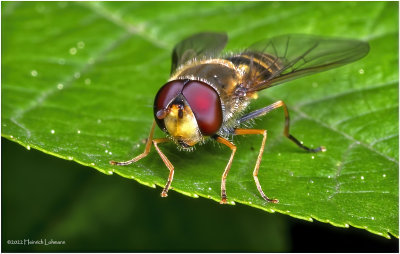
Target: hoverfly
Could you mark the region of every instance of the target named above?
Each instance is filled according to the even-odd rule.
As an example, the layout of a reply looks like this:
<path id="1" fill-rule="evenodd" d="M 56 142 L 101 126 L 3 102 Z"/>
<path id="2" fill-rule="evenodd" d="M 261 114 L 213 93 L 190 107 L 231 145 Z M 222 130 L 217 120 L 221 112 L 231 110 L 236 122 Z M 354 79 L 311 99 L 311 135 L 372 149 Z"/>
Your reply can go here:
<path id="1" fill-rule="evenodd" d="M 268 198 L 264 193 L 258 179 L 258 173 L 267 137 L 267 131 L 263 129 L 255 129 L 241 128 L 242 124 L 264 115 L 282 106 L 285 118 L 284 135 L 305 151 L 312 152 L 326 151 L 323 146 L 312 149 L 304 145 L 289 132 L 289 113 L 288 108 L 284 102 L 280 100 L 270 105 L 251 112 L 245 112 L 251 100 L 257 98 L 257 92 L 293 79 L 334 68 L 357 60 L 365 56 L 369 50 L 369 46 L 367 42 L 355 40 L 324 38 L 307 35 L 288 35 L 280 36 L 258 42 L 241 52 L 220 55 L 228 40 L 227 34 L 206 32 L 193 35 L 179 42 L 173 50 L 172 59 L 171 77 L 167 83 L 159 89 L 154 102 L 154 119 L 146 145 L 143 153 L 128 161 L 123 162 L 109 161 L 113 165 L 128 165 L 148 156 L 152 143 L 170 172 L 161 196 L 166 197 L 174 175 L 174 167 L 168 159 L 160 149 L 159 144 L 167 142 L 174 142 L 179 149 L 189 151 L 197 144 L 202 144 L 207 140 L 214 140 L 225 145 L 231 149 L 231 154 L 222 175 L 221 186 L 221 203 L 227 203 L 226 181 L 237 147 L 227 138 L 236 135 L 263 135 L 261 145 L 253 172 L 253 177 L 257 188 L 262 197 L 269 202 L 278 203 L 277 199 Z M 156 125 L 167 134 L 167 138 L 153 138 L 154 130 Z"/>

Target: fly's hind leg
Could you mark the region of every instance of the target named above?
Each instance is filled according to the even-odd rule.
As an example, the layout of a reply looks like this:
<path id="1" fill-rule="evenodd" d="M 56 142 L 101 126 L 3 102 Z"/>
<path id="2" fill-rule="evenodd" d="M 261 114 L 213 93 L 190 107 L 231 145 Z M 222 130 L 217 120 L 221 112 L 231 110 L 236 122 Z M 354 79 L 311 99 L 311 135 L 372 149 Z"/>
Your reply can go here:
<path id="1" fill-rule="evenodd" d="M 285 120 L 284 135 L 301 148 L 309 152 L 325 152 L 326 148 L 323 146 L 318 147 L 313 149 L 308 147 L 304 145 L 297 139 L 289 133 L 290 120 L 289 113 L 288 109 L 286 105 L 283 101 L 280 100 L 268 106 L 254 111 L 246 115 L 245 115 L 239 119 L 239 124 L 247 121 L 254 118 L 262 116 L 277 108 L 282 107 L 283 107 L 285 118 Z"/>

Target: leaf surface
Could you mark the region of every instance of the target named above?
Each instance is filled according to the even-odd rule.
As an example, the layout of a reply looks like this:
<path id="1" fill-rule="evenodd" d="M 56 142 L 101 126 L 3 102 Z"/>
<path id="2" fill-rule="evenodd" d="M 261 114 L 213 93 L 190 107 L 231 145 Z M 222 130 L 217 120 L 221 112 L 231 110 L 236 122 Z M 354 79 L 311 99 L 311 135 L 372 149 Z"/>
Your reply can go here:
<path id="1" fill-rule="evenodd" d="M 252 172 L 261 140 L 258 136 L 235 137 L 234 141 L 238 148 L 227 182 L 228 199 L 272 212 L 278 212 L 306 220 L 316 219 L 340 227 L 355 226 L 386 237 L 390 234 L 398 237 L 398 15 L 398 2 L 309 2 L 303 3 L 287 2 L 164 2 L 156 3 L 134 2 L 4 2 L 2 8 L 2 136 L 29 148 L 34 148 L 61 158 L 72 160 L 107 174 L 116 173 L 149 186 L 164 186 L 169 172 L 153 148 L 147 157 L 133 165 L 122 167 L 108 165 L 110 160 L 127 160 L 141 153 L 153 120 L 152 111 L 154 96 L 160 87 L 168 79 L 171 50 L 177 41 L 195 32 L 209 30 L 226 31 L 230 38 L 228 50 L 241 49 L 260 39 L 286 33 L 307 33 L 330 36 L 364 39 L 370 41 L 371 51 L 366 58 L 353 64 L 262 91 L 250 108 L 257 109 L 281 99 L 288 104 L 291 115 L 291 133 L 309 146 L 325 145 L 328 149 L 326 153 L 312 154 L 303 152 L 282 135 L 283 114 L 280 109 L 257 121 L 252 127 L 268 129 L 268 139 L 259 174 L 261 184 L 268 196 L 280 199 L 280 204 L 266 203 L 260 196 L 253 181 Z M 173 144 L 163 144 L 161 148 L 175 166 L 173 190 L 194 197 L 201 196 L 220 201 L 220 177 L 231 153 L 228 148 L 208 142 L 191 153 L 177 151 Z M 158 129 L 154 137 L 164 137 L 163 133 Z"/>

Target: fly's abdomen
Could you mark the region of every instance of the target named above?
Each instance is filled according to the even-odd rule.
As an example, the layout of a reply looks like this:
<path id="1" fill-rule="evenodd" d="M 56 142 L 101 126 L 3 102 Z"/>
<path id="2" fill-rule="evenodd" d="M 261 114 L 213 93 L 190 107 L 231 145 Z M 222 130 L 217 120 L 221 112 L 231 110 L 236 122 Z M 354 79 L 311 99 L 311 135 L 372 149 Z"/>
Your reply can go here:
<path id="1" fill-rule="evenodd" d="M 281 69 L 282 65 L 278 58 L 270 55 L 258 52 L 252 52 L 250 51 L 235 55 L 225 58 L 230 61 L 235 65 L 237 69 L 241 70 L 242 74 L 242 84 L 248 89 L 262 81 L 271 78 L 272 75 L 277 72 Z"/>

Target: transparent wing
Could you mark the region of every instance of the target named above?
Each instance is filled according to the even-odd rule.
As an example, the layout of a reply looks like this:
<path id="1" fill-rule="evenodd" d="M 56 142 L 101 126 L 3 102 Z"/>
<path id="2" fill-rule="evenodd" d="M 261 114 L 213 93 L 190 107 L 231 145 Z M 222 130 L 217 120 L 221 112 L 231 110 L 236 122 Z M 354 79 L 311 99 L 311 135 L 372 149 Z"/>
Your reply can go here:
<path id="1" fill-rule="evenodd" d="M 294 79 L 315 73 L 331 69 L 357 60 L 365 56 L 369 50 L 369 44 L 365 41 L 330 38 L 325 38 L 308 35 L 298 35 L 295 34 L 279 36 L 268 40 L 257 42 L 248 48 L 248 52 L 256 52 L 262 62 L 274 67 L 268 70 L 273 70 L 268 76 L 264 73 L 260 73 L 264 78 L 258 77 L 257 81 L 252 84 L 248 91 L 257 91 Z"/>
<path id="2" fill-rule="evenodd" d="M 195 58 L 209 57 L 218 55 L 223 49 L 227 43 L 228 39 L 227 35 L 223 33 L 203 32 L 191 36 L 183 40 L 176 45 L 173 50 L 172 56 L 172 60 L 171 73 L 173 73 L 179 66 L 192 59 Z"/>

